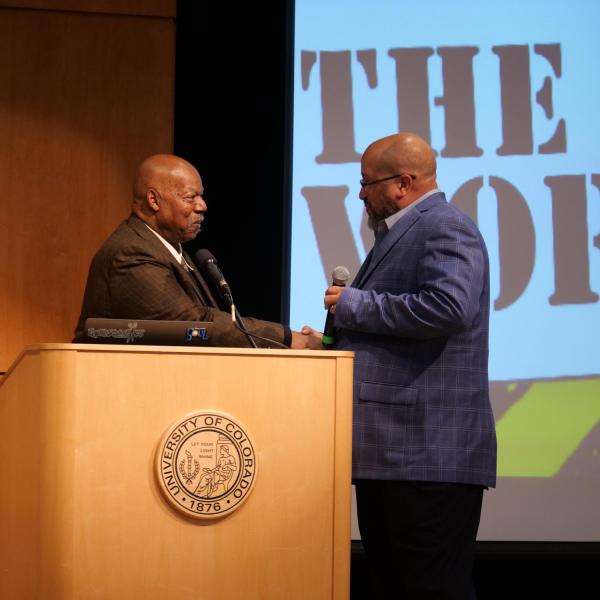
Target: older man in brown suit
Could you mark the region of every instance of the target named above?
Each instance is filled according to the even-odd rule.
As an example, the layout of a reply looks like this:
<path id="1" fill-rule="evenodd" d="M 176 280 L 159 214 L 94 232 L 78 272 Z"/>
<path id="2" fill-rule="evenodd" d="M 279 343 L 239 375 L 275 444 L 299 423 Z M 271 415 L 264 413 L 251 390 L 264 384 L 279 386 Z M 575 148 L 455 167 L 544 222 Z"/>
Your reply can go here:
<path id="1" fill-rule="evenodd" d="M 84 324 L 88 317 L 163 320 L 202 321 L 207 324 L 207 335 L 212 345 L 242 347 L 250 345 L 247 336 L 233 323 L 229 313 L 222 311 L 211 290 L 181 246 L 182 242 L 193 239 L 200 231 L 207 207 L 203 197 L 203 185 L 199 173 L 190 163 L 176 156 L 162 154 L 148 157 L 139 166 L 134 183 L 132 213 L 107 239 L 92 260 L 74 341 L 82 341 L 84 337 Z M 293 348 L 322 347 L 317 337 L 296 332 L 280 324 L 251 318 L 245 318 L 246 329 L 256 335 Z M 267 342 L 259 341 L 258 345 L 269 346 Z"/>

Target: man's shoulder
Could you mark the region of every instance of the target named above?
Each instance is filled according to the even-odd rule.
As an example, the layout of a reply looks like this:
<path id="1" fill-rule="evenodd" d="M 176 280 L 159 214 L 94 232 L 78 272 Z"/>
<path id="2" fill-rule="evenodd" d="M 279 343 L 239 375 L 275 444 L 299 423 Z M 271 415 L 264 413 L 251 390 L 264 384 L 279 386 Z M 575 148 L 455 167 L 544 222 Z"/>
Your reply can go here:
<path id="1" fill-rule="evenodd" d="M 442 191 L 431 196 L 415 207 L 420 210 L 421 216 L 431 222 L 448 223 L 456 223 L 468 228 L 473 228 L 478 229 L 477 225 L 471 217 L 462 209 L 447 201 L 445 194 Z"/>
<path id="2" fill-rule="evenodd" d="M 144 251 L 151 242 L 151 231 L 147 237 L 144 230 L 145 226 L 143 222 L 133 215 L 123 221 L 112 231 L 99 248 L 95 256 L 96 261 L 105 259 L 112 257 L 123 252 L 127 253 Z"/>

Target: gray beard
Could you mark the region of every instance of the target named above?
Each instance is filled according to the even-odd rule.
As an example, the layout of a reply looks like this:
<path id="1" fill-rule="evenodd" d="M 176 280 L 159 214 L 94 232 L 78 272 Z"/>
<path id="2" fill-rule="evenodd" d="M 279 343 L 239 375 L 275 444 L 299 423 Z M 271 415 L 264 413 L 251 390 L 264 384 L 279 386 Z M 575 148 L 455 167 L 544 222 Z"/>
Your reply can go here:
<path id="1" fill-rule="evenodd" d="M 368 216 L 367 226 L 374 232 L 377 232 L 379 220 L 375 219 L 374 217 Z"/>

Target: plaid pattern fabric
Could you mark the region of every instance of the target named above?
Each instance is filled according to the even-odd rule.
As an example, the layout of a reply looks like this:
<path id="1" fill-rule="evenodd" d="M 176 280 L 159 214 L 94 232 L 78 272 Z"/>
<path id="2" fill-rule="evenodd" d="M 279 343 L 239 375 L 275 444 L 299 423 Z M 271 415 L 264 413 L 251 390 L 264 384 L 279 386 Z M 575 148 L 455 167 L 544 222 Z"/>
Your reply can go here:
<path id="1" fill-rule="evenodd" d="M 344 291 L 337 305 L 335 323 L 338 328 L 336 350 L 354 350 L 353 477 L 364 479 L 399 479 L 463 483 L 494 486 L 496 475 L 496 444 L 495 427 L 488 392 L 489 265 L 485 244 L 475 224 L 461 211 L 447 203 L 444 194 L 438 193 L 421 202 L 398 221 L 368 256 L 351 286 Z"/>
<path id="2" fill-rule="evenodd" d="M 104 243 L 92 260 L 85 290 L 81 314 L 76 329 L 74 342 L 82 339 L 85 320 L 90 317 L 135 319 L 203 321 L 212 323 L 207 332 L 209 343 L 214 346 L 246 347 L 251 345 L 245 336 L 233 325 L 229 313 L 221 311 L 210 289 L 197 270 L 190 272 L 177 262 L 161 242 L 137 216 L 131 215 L 127 220 L 120 224 Z M 283 325 L 245 317 L 244 322 L 249 332 L 283 343 L 285 334 Z M 265 342 L 257 341 L 257 345 L 266 346 Z"/>

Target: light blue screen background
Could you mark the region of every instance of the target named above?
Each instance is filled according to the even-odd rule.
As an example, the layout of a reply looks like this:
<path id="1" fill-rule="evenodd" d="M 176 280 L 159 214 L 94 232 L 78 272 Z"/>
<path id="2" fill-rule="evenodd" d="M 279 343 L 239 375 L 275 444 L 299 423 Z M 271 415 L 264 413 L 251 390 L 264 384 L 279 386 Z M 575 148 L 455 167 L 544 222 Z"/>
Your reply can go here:
<path id="1" fill-rule="evenodd" d="M 438 158 L 438 183 L 449 198 L 468 179 L 482 175 L 486 183 L 479 194 L 479 221 L 490 255 L 493 299 L 499 292 L 496 196 L 487 183 L 489 175 L 504 178 L 517 188 L 526 200 L 533 219 L 536 237 L 536 263 L 528 287 L 514 304 L 491 314 L 490 379 L 504 380 L 597 374 L 600 370 L 600 303 L 553 306 L 548 301 L 554 290 L 552 198 L 544 177 L 560 175 L 585 175 L 587 183 L 590 289 L 600 293 L 600 252 L 593 244 L 593 238 L 600 233 L 600 193 L 589 181 L 591 174 L 599 172 L 600 105 L 600 36 L 596 35 L 600 17 L 600 3 L 587 0 L 576 2 L 507 2 L 495 3 L 428 1 L 420 2 L 297 0 L 296 13 L 291 282 L 290 324 L 296 329 L 307 323 L 322 330 L 325 314 L 322 307 L 323 292 L 327 285 L 306 203 L 300 191 L 303 186 L 348 185 L 350 190 L 345 206 L 363 259 L 364 251 L 358 240 L 363 207 L 359 197 L 360 162 L 341 164 L 317 164 L 315 157 L 323 151 L 322 118 L 318 64 L 312 69 L 307 91 L 300 86 L 300 51 L 352 50 L 355 147 L 360 154 L 371 141 L 397 131 L 395 62 L 386 54 L 390 48 L 409 47 L 477 46 L 480 52 L 473 58 L 477 143 L 483 151 L 482 157 Z M 491 49 L 494 45 L 525 44 L 530 45 L 533 137 L 533 154 L 528 156 L 498 156 L 496 150 L 502 143 L 499 60 Z M 429 60 L 431 143 L 438 151 L 444 147 L 444 108 L 434 105 L 433 98 L 443 94 L 440 56 L 434 54 Z M 566 121 L 567 153 L 541 155 L 536 148 L 550 138 L 560 118 Z M 356 58 L 356 50 L 376 49 L 378 86 L 371 90 Z M 533 52 L 533 44 L 561 43 L 562 75 L 556 78 L 548 61 Z M 554 115 L 548 119 L 533 97 L 547 76 L 552 76 Z"/>
<path id="2" fill-rule="evenodd" d="M 359 198 L 360 163 L 320 164 L 315 160 L 324 150 L 319 52 L 351 51 L 354 148 L 360 155 L 373 140 L 398 131 L 396 65 L 387 51 L 394 48 L 433 48 L 428 64 L 431 146 L 439 152 L 445 145 L 445 111 L 433 99 L 444 94 L 441 57 L 435 51 L 440 47 L 476 46 L 479 50 L 473 60 L 476 143 L 484 151 L 481 157 L 444 158 L 438 155 L 438 184 L 449 200 L 465 181 L 481 176 L 485 183 L 478 195 L 478 220 L 490 254 L 492 303 L 500 291 L 499 237 L 496 194 L 489 184 L 489 176 L 504 178 L 520 191 L 530 211 L 535 232 L 535 263 L 529 283 L 517 300 L 505 309 L 491 311 L 489 379 L 498 382 L 553 380 L 600 376 L 600 301 L 552 306 L 549 300 L 555 289 L 553 204 L 551 189 L 543 182 L 546 177 L 573 175 L 584 177 L 587 221 L 584 231 L 589 287 L 594 294 L 600 294 L 600 191 L 592 182 L 592 175 L 600 173 L 600 35 L 600 3 L 593 0 L 515 1 L 490 2 L 427 0 L 417 2 L 349 0 L 296 0 L 294 61 L 293 166 L 290 324 L 296 330 L 306 323 L 322 331 L 325 317 L 322 300 L 329 277 L 323 266 L 306 199 L 300 190 L 316 186 L 349 186 L 345 209 L 361 261 L 366 253 L 359 235 L 364 209 Z M 486 498 L 480 536 L 486 539 L 599 540 L 600 477 L 598 459 L 598 424 L 595 441 L 588 438 L 585 462 L 578 463 L 577 482 L 540 478 L 527 488 L 527 482 L 507 477 Z M 533 149 L 532 155 L 499 156 L 496 151 L 503 143 L 500 62 L 492 46 L 525 45 L 529 47 Z M 561 118 L 566 122 L 566 152 L 541 154 L 538 147 L 551 137 Z M 560 44 L 562 69 L 557 78 L 548 60 L 533 51 L 537 44 Z M 365 50 L 376 51 L 377 86 L 371 88 L 356 53 Z M 547 116 L 535 97 L 546 77 L 552 80 L 553 115 Z M 317 58 L 303 90 L 300 56 L 307 52 L 315 52 Z M 577 498 L 589 498 L 584 508 L 572 501 Z"/>

